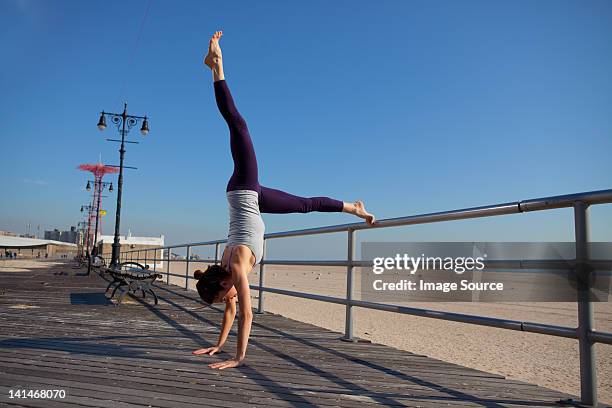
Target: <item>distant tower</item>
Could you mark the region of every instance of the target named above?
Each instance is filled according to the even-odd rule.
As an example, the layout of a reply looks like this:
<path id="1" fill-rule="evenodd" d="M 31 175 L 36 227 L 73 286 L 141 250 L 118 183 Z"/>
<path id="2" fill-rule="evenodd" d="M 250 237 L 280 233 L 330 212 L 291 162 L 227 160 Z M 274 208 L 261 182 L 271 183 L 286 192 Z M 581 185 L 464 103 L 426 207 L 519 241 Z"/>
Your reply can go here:
<path id="1" fill-rule="evenodd" d="M 102 179 L 106 173 L 118 173 L 118 168 L 107 166 L 101 163 L 96 164 L 82 164 L 77 167 L 81 170 L 91 172 L 94 176 L 94 181 L 92 202 L 87 219 L 88 226 L 85 238 L 85 248 L 92 248 L 92 252 L 94 251 L 97 241 L 98 235 L 102 235 L 101 229 L 100 216 L 102 190 L 104 186 Z"/>

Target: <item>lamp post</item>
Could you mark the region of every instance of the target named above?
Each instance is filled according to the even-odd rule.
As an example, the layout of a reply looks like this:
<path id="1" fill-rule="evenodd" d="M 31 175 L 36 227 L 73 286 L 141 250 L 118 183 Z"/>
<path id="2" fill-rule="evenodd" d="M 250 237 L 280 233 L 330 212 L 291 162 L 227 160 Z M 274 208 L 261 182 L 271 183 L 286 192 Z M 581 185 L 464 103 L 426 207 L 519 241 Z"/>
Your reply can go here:
<path id="1" fill-rule="evenodd" d="M 80 210 L 82 213 L 86 211 L 86 219 L 87 221 L 83 223 L 86 228 L 83 228 L 86 230 L 84 238 L 84 242 L 85 252 L 89 259 L 91 252 L 90 246 L 91 242 L 91 226 L 92 214 L 95 209 L 95 207 L 91 205 L 82 205 Z"/>
<path id="2" fill-rule="evenodd" d="M 110 192 L 114 191 L 112 183 L 104 182 L 96 179 L 94 182 L 94 197 L 96 197 L 96 204 L 94 208 L 89 207 L 90 215 L 92 210 L 95 211 L 95 227 L 93 243 L 89 258 L 88 259 L 88 276 L 91 272 L 91 261 L 98 253 L 97 242 L 99 222 L 100 215 L 101 197 L 102 190 L 106 187 L 108 187 Z M 87 183 L 86 190 L 89 191 L 91 190 L 91 185 L 89 180 Z M 81 210 L 82 212 L 84 209 L 82 205 Z"/>
<path id="3" fill-rule="evenodd" d="M 79 250 L 79 255 L 82 259 L 83 258 L 85 254 L 85 249 L 87 244 L 86 239 L 87 239 L 85 234 L 86 234 L 88 223 L 89 222 L 81 221 L 77 223 L 77 230 L 78 236 L 77 243 Z M 87 248 L 87 253 L 89 253 L 89 251 Z M 83 210 L 83 207 L 80 208 Z"/>
<path id="4" fill-rule="evenodd" d="M 120 150 L 120 165 L 111 167 L 119 167 L 119 173 L 117 187 L 117 195 L 116 216 L 114 238 L 112 246 L 112 255 L 109 267 L 116 267 L 118 263 L 120 252 L 120 241 L 119 237 L 120 229 L 121 200 L 122 196 L 123 176 L 123 167 L 135 169 L 134 167 L 124 166 L 123 164 L 125 152 L 125 143 L 139 143 L 134 141 L 126 141 L 125 137 L 128 132 L 142 120 L 142 125 L 140 130 L 143 136 L 148 135 L 149 129 L 147 116 L 127 115 L 127 103 L 125 103 L 123 113 L 119 114 L 106 112 L 102 111 L 97 125 L 99 130 L 102 131 L 106 129 L 106 116 L 108 115 L 112 123 L 116 125 L 121 135 L 121 140 L 111 139 L 106 140 L 121 143 Z"/>
<path id="5" fill-rule="evenodd" d="M 99 222 L 101 206 L 101 193 L 104 188 L 108 187 L 110 193 L 113 191 L 113 186 L 112 182 L 94 181 L 94 188 L 96 189 L 97 195 L 96 193 L 97 200 L 95 208 L 95 225 L 94 238 L 92 250 L 92 257 L 98 255 L 97 245 L 97 241 Z M 87 182 L 86 190 L 89 191 L 91 190 L 90 181 Z"/>
<path id="6" fill-rule="evenodd" d="M 103 182 L 102 179 L 106 174 L 119 172 L 116 168 L 110 166 L 106 166 L 101 163 L 95 164 L 82 164 L 77 167 L 81 170 L 91 172 L 94 176 L 94 192 L 91 206 L 82 206 L 81 208 L 82 212 L 84 208 L 88 210 L 88 247 L 94 240 L 94 246 L 88 254 L 88 275 L 90 272 L 91 260 L 92 256 L 97 255 L 97 247 L 94 255 L 93 254 L 97 239 L 102 194 L 101 193 L 104 186 L 110 185 L 109 191 L 112 191 L 112 184 Z M 91 239 L 91 233 L 92 219 L 95 215 L 96 220 L 95 229 L 95 238 Z M 86 191 L 91 191 L 91 181 L 87 181 Z"/>

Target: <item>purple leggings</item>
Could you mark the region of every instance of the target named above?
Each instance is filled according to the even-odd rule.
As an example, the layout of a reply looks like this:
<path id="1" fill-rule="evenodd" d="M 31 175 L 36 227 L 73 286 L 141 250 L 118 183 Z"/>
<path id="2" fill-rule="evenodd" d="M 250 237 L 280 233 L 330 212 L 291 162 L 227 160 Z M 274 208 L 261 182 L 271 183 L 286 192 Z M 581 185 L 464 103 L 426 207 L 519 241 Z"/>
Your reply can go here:
<path id="1" fill-rule="evenodd" d="M 257 161 L 252 141 L 245 121 L 237 110 L 225 80 L 214 82 L 215 96 L 218 108 L 228 125 L 230 132 L 230 144 L 234 165 L 234 171 L 228 183 L 226 191 L 241 190 L 252 190 L 258 193 L 260 213 L 305 213 L 314 211 L 325 212 L 342 212 L 344 202 L 326 197 L 312 197 L 308 198 L 296 196 L 285 192 L 260 185 L 258 181 L 258 172 Z"/>

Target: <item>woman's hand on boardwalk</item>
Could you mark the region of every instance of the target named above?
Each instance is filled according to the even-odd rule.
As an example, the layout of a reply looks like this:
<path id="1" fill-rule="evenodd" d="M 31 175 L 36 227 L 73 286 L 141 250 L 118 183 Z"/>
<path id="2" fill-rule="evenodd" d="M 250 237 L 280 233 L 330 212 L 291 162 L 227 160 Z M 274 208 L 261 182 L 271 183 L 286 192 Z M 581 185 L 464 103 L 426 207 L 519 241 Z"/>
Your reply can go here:
<path id="1" fill-rule="evenodd" d="M 210 364 L 209 365 L 210 368 L 222 370 L 227 368 L 231 368 L 238 367 L 244 364 L 244 359 L 239 359 L 233 358 L 233 359 L 221 362 L 214 363 Z"/>
<path id="2" fill-rule="evenodd" d="M 221 347 L 215 346 L 214 347 L 204 348 L 193 351 L 192 354 L 196 355 L 205 354 L 212 356 L 213 355 L 221 351 Z"/>

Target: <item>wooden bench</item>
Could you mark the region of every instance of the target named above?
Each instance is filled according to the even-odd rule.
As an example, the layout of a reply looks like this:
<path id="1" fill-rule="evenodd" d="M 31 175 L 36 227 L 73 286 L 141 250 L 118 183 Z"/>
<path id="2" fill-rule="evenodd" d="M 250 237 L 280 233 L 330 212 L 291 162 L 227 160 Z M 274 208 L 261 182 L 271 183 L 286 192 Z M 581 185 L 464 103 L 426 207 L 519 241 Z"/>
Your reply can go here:
<path id="1" fill-rule="evenodd" d="M 164 277 L 160 274 L 152 271 L 138 262 L 129 261 L 120 263 L 118 268 L 114 268 L 108 267 L 104 268 L 104 272 L 114 279 L 107 286 L 105 294 L 114 286 L 110 298 L 113 298 L 117 290 L 123 287 L 127 287 L 127 292 L 122 294 L 117 300 L 117 304 L 121 304 L 122 300 L 126 293 L 136 294 L 136 292 L 141 291 L 144 299 L 146 299 L 146 293 L 149 292 L 154 298 L 155 305 L 158 305 L 158 299 L 153 289 L 152 285 L 155 280 Z"/>

